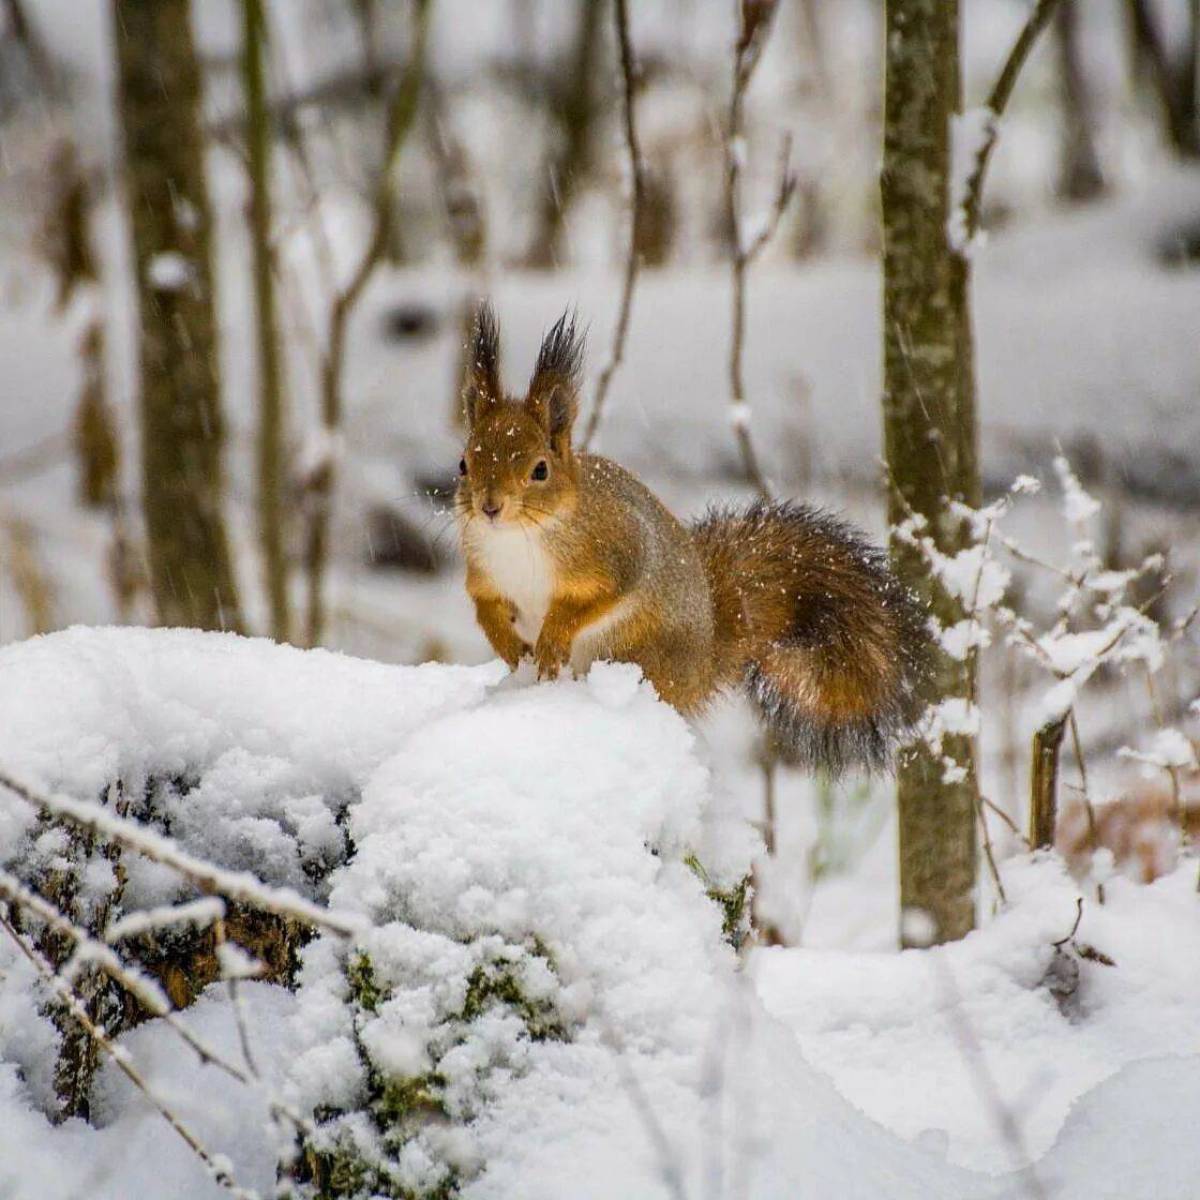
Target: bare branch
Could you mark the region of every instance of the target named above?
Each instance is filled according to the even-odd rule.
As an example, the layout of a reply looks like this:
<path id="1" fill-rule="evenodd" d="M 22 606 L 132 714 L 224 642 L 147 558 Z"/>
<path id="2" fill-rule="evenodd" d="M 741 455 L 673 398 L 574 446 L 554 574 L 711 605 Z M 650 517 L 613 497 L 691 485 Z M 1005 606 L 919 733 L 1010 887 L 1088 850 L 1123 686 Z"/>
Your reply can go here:
<path id="1" fill-rule="evenodd" d="M 747 269 L 775 232 L 796 188 L 796 178 L 790 168 L 790 139 L 785 138 L 775 201 L 759 230 L 747 241 L 743 225 L 741 178 L 744 164 L 744 98 L 770 31 L 778 0 L 741 0 L 739 34 L 735 44 L 733 80 L 724 140 L 726 204 L 731 242 L 732 327 L 729 369 L 731 400 L 731 420 L 746 475 L 764 499 L 771 499 L 771 488 L 761 468 L 750 431 L 743 370 Z"/>
<path id="2" fill-rule="evenodd" d="M 622 361 L 631 313 L 633 296 L 640 264 L 638 241 L 643 218 L 645 191 L 645 173 L 635 119 L 635 83 L 636 73 L 629 27 L 628 0 L 614 0 L 614 15 L 620 55 L 622 88 L 622 110 L 631 189 L 629 220 L 629 238 L 621 298 L 610 357 L 599 377 L 591 412 L 581 444 L 584 450 L 588 449 L 597 431 L 612 378 Z"/>
<path id="3" fill-rule="evenodd" d="M 1004 114 L 1018 78 L 1038 38 L 1051 19 L 1061 0 L 1037 0 L 1034 7 L 1010 50 L 986 102 L 991 118 L 976 154 L 974 167 L 967 179 L 963 204 L 965 244 L 969 245 L 979 230 L 983 189 L 992 154 L 999 135 L 999 119 Z"/>
<path id="4" fill-rule="evenodd" d="M 322 369 L 321 394 L 321 421 L 324 434 L 332 444 L 342 424 L 342 384 L 348 323 L 370 280 L 384 256 L 394 231 L 395 207 L 391 176 L 395 160 L 415 120 L 423 75 L 428 26 L 429 0 L 413 0 L 413 37 L 409 60 L 397 84 L 387 111 L 383 153 L 375 181 L 371 236 L 346 285 L 336 294 L 331 307 L 328 338 Z M 336 465 L 332 450 L 310 482 L 312 505 L 305 554 L 308 583 L 305 640 L 310 647 L 320 642 L 324 624 L 323 582 L 328 555 L 328 541 Z"/>
<path id="5" fill-rule="evenodd" d="M 309 901 L 291 889 L 272 888 L 246 872 L 229 871 L 212 865 L 184 851 L 169 839 L 131 820 L 119 816 L 99 806 L 62 795 L 40 792 L 20 782 L 4 772 L 0 772 L 0 785 L 39 809 L 118 843 L 154 861 L 173 868 L 203 892 L 217 894 L 348 937 L 353 936 L 362 929 L 362 921 L 352 915 L 333 913 Z"/>
<path id="6" fill-rule="evenodd" d="M 112 1058 L 113 1062 L 198 1157 L 214 1181 L 240 1200 L 259 1200 L 257 1192 L 239 1186 L 226 1165 L 208 1150 L 174 1112 L 149 1086 L 124 1049 L 113 1042 L 101 1027 L 95 1024 L 78 998 L 65 981 L 56 974 L 50 964 L 13 926 L 6 915 L 0 913 L 0 926 L 4 929 L 93 1041 Z"/>

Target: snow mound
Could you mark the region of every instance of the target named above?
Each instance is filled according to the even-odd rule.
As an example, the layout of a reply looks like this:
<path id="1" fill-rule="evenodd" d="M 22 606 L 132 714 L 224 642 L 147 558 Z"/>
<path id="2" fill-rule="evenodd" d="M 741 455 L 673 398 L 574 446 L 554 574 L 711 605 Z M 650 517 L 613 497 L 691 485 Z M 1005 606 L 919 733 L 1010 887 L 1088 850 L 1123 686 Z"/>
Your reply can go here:
<path id="1" fill-rule="evenodd" d="M 295 1042 L 307 1046 L 293 1065 L 291 1102 L 322 1117 L 318 1134 L 306 1144 L 310 1194 L 367 1195 L 556 1198 L 698 1195 L 707 1187 L 743 1187 L 747 1195 L 962 1196 L 954 1172 L 865 1122 L 807 1067 L 787 1031 L 768 1017 L 742 977 L 723 929 L 725 914 L 705 889 L 733 883 L 695 870 L 693 854 L 703 844 L 709 775 L 696 761 L 691 732 L 626 665 L 598 664 L 585 681 L 501 691 L 479 708 L 437 718 L 407 740 L 374 777 L 349 819 L 356 855 L 332 879 L 331 904 L 369 919 L 372 929 L 350 946 L 333 936 L 309 946 L 299 988 Z"/>
<path id="2" fill-rule="evenodd" d="M 357 799 L 366 780 L 406 734 L 437 713 L 478 703 L 499 676 L 499 668 L 393 667 L 320 651 L 302 651 L 263 640 L 179 630 L 77 628 L 0 649 L 0 765 L 26 784 L 111 806 L 168 831 L 184 848 L 226 868 L 252 871 L 266 882 L 321 896 L 323 876 L 347 854 L 341 827 L 347 807 Z M 65 851 L 60 834 L 41 830 L 32 808 L 0 793 L 0 864 L 35 870 Z M 133 909 L 171 902 L 180 896 L 177 878 L 143 862 L 125 890 L 124 903 Z"/>
<path id="3" fill-rule="evenodd" d="M 197 1075 L 197 1059 L 160 1020 L 147 1020 L 119 1038 L 144 1075 L 243 1184 L 270 1192 L 282 1134 L 265 1116 L 272 1093 L 307 1109 L 316 1124 L 299 1159 L 282 1161 L 301 1191 L 327 1183 L 326 1194 L 551 1198 L 743 1194 L 770 1200 L 799 1194 L 961 1200 L 974 1181 L 926 1150 L 906 1145 L 852 1108 L 804 1060 L 794 1036 L 762 1008 L 729 943 L 754 839 L 744 825 L 713 816 L 709 777 L 687 725 L 629 666 L 597 664 L 586 680 L 531 686 L 497 668 L 396 668 L 216 634 L 78 629 L 0 651 L 0 767 L 29 784 L 99 805 L 112 804 L 114 779 L 131 795 L 155 780 L 187 779 L 151 817 L 196 853 L 255 865 L 279 879 L 305 881 L 304 839 L 287 813 L 304 796 L 330 811 L 351 852 L 325 878 L 315 898 L 371 919 L 353 942 L 322 935 L 307 945 L 295 997 L 276 985 L 245 985 L 241 994 L 263 1079 L 253 1087 Z M 8 944 L 0 959 L 0 1144 L 11 1130 L 21 1153 L 1 1153 L 0 1189 L 15 1196 L 138 1195 L 151 1174 L 184 1200 L 222 1194 L 184 1144 L 108 1066 L 92 1088 L 92 1128 L 75 1119 L 53 1127 L 42 1114 L 53 1030 L 37 1010 L 40 988 Z M 3 857 L 25 868 L 48 833 L 19 798 L 0 788 Z M 236 1054 L 230 1001 L 218 982 L 182 1018 Z M 133 897 L 133 869 L 125 896 L 105 901 L 114 919 L 160 895 Z"/>

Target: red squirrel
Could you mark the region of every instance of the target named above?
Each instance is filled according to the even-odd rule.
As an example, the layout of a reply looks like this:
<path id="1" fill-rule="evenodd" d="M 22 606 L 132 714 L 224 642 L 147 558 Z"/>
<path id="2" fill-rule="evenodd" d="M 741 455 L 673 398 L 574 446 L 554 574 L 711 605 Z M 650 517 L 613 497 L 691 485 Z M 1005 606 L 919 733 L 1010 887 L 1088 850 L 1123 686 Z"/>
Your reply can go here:
<path id="1" fill-rule="evenodd" d="M 455 504 L 476 618 L 494 649 L 512 668 L 531 655 L 541 678 L 553 678 L 568 664 L 578 674 L 599 658 L 637 663 L 662 698 L 687 716 L 700 712 L 721 690 L 743 686 L 782 749 L 800 764 L 836 772 L 848 766 L 882 767 L 920 709 L 918 694 L 929 641 L 922 612 L 888 567 L 886 555 L 845 522 L 801 503 L 757 501 L 744 510 L 715 509 L 691 525 L 683 524 L 633 475 L 609 459 L 572 449 L 572 430 L 578 410 L 583 340 L 566 313 L 545 335 L 525 397 L 505 394 L 499 374 L 499 333 L 493 310 L 486 303 L 478 311 L 463 389 L 468 429 Z"/>

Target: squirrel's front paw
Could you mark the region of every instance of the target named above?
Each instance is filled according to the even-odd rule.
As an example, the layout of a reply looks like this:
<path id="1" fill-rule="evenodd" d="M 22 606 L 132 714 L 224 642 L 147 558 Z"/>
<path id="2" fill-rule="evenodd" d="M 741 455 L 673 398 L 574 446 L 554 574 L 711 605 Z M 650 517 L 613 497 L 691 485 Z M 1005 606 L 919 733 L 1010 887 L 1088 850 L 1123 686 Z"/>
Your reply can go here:
<path id="1" fill-rule="evenodd" d="M 558 677 L 567 660 L 567 648 L 558 644 L 540 638 L 535 651 L 535 658 L 539 680 L 552 680 Z"/>

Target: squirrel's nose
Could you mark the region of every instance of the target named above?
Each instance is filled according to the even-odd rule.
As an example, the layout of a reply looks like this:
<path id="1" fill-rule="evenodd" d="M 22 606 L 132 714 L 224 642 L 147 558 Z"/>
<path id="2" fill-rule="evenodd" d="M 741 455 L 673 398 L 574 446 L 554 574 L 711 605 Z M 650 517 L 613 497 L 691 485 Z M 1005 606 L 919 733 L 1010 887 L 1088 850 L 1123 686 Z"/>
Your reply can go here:
<path id="1" fill-rule="evenodd" d="M 501 506 L 490 499 L 484 502 L 481 506 L 482 513 L 490 519 L 495 517 L 501 512 Z"/>

